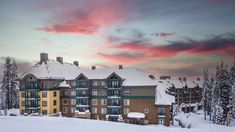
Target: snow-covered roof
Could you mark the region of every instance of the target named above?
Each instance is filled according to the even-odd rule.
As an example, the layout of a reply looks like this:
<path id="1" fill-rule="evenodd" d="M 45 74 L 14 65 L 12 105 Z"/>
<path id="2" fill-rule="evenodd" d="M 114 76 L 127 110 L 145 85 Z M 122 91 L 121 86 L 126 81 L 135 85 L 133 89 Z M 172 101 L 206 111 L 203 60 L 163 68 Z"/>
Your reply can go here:
<path id="1" fill-rule="evenodd" d="M 155 105 L 172 105 L 170 104 L 175 103 L 175 97 L 166 93 L 167 89 L 168 88 L 169 88 L 167 85 L 161 82 L 157 82 L 156 92 L 155 97 Z"/>
<path id="2" fill-rule="evenodd" d="M 32 67 L 28 72 L 24 73 L 21 77 L 22 79 L 25 75 L 30 74 L 32 74 L 38 78 L 39 79 L 62 79 L 71 80 L 75 78 L 79 73 L 79 68 L 76 66 L 72 64 L 68 63 L 63 63 L 63 64 L 55 60 L 49 59 L 51 60 L 46 61 L 46 64 L 45 62 L 39 63 Z"/>
<path id="3" fill-rule="evenodd" d="M 71 86 L 70 85 L 65 82 L 67 81 L 62 81 L 59 85 L 59 87 L 66 87 L 71 88 Z"/>
<path id="4" fill-rule="evenodd" d="M 179 89 L 185 87 L 187 84 L 188 88 L 193 88 L 197 86 L 198 85 L 200 87 L 202 87 L 202 81 L 195 80 L 191 79 L 192 80 L 181 81 L 177 79 L 173 80 L 169 79 L 159 79 L 161 80 L 157 80 L 155 81 L 161 82 L 165 85 L 167 85 L 169 87 L 173 86 L 177 89 Z"/>
<path id="5" fill-rule="evenodd" d="M 128 116 L 127 114 L 128 118 L 135 118 L 140 119 L 141 118 L 145 118 L 145 114 L 138 112 L 130 112 L 129 114 L 128 112 Z"/>

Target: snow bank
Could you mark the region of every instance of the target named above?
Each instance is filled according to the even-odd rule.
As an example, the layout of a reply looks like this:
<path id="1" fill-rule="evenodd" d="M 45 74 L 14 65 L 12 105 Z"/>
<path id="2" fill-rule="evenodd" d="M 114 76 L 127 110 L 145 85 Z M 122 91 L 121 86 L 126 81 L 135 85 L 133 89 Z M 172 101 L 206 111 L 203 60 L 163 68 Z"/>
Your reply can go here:
<path id="1" fill-rule="evenodd" d="M 20 116 L 14 117 L 6 116 L 8 117 L 2 116 L 0 116 L 0 127 L 2 132 L 15 132 L 19 131 L 30 132 L 50 132 L 54 131 L 59 132 L 66 132 L 70 131 L 73 132 L 77 131 L 82 132 L 155 132 L 159 131 L 164 132 L 231 132 L 235 131 L 235 127 L 229 127 L 210 124 L 212 125 L 209 125 L 208 123 L 199 127 L 191 128 L 192 129 L 187 129 L 176 127 L 167 127 L 160 125 L 136 125 L 121 123 L 114 122 L 83 119 L 72 118 L 58 117 L 49 117 L 45 116 L 41 117 Z M 201 124 L 205 122 L 200 122 L 202 120 L 199 120 L 200 125 Z"/>
<path id="2" fill-rule="evenodd" d="M 130 112 L 130 114 L 129 112 L 127 116 L 130 118 L 136 118 L 140 119 L 141 118 L 145 118 L 145 114 L 137 112 Z"/>
<path id="3" fill-rule="evenodd" d="M 65 82 L 67 81 L 62 81 L 59 86 L 60 87 L 66 87 L 71 88 L 71 86 L 70 85 Z"/>

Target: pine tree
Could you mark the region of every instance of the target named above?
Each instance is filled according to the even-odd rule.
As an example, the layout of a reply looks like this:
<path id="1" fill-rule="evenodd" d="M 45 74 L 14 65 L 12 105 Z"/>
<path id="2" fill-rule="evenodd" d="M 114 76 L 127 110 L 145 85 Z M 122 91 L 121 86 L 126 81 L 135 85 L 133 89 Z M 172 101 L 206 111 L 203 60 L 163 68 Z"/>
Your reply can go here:
<path id="1" fill-rule="evenodd" d="M 18 101 L 18 91 L 17 72 L 17 66 L 15 60 L 14 60 L 9 57 L 7 57 L 4 66 L 4 72 L 3 81 L 2 92 L 4 93 L 5 97 L 4 102 L 5 100 L 5 103 L 4 108 L 8 109 L 15 108 L 17 107 Z"/>
<path id="2" fill-rule="evenodd" d="M 232 66 L 230 70 L 231 83 L 232 85 L 231 99 L 230 102 L 231 100 L 232 110 L 232 115 L 234 119 L 235 117 L 235 61 L 234 61 Z"/>
<path id="3" fill-rule="evenodd" d="M 212 108 L 212 102 L 213 104 L 212 100 L 213 100 L 212 96 L 213 92 L 211 91 L 213 91 L 214 83 L 214 79 L 212 76 L 208 81 L 207 86 L 208 90 L 207 88 L 207 101 L 208 99 L 206 109 L 208 116 L 209 114 L 210 121 L 211 119 L 212 111 L 211 106 Z"/>
<path id="4" fill-rule="evenodd" d="M 230 74 L 229 76 L 228 66 L 226 65 L 223 62 L 219 65 L 221 66 L 217 66 L 216 71 L 215 82 L 215 86 L 213 90 L 213 102 L 212 107 L 213 119 L 214 123 L 218 124 L 225 125 L 227 114 L 231 108 L 229 104 L 230 104 L 231 91 Z"/>
<path id="5" fill-rule="evenodd" d="M 207 89 L 208 79 L 208 69 L 206 69 L 203 71 L 204 75 L 203 89 L 202 98 L 202 102 L 204 113 L 204 118 L 206 121 L 206 115 L 207 111 L 206 113 L 207 109 L 208 100 L 207 97 L 207 91 L 208 87 Z"/>

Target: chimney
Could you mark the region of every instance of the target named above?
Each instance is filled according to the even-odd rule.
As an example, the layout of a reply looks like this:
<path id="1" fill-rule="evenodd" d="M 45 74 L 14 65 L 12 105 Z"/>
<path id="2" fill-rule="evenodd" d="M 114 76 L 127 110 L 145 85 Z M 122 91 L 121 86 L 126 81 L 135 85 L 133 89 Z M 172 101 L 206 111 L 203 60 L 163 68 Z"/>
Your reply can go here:
<path id="1" fill-rule="evenodd" d="M 187 78 L 185 77 L 183 77 L 183 81 L 186 82 L 187 80 Z"/>
<path id="2" fill-rule="evenodd" d="M 63 58 L 61 57 L 56 57 L 56 60 L 62 64 L 63 64 Z"/>
<path id="3" fill-rule="evenodd" d="M 170 81 L 171 77 L 172 76 L 160 76 L 160 80 L 164 80 L 169 79 Z"/>
<path id="4" fill-rule="evenodd" d="M 200 77 L 199 78 L 198 76 L 197 81 L 200 81 Z"/>
<path id="5" fill-rule="evenodd" d="M 92 66 L 92 70 L 95 70 L 96 68 L 96 66 Z"/>
<path id="6" fill-rule="evenodd" d="M 182 82 L 182 77 L 177 78 Z"/>
<path id="7" fill-rule="evenodd" d="M 78 61 L 74 61 L 73 64 L 77 66 L 78 68 L 79 66 L 79 62 Z"/>
<path id="8" fill-rule="evenodd" d="M 149 78 L 153 80 L 157 78 L 154 77 L 154 75 L 149 75 Z"/>
<path id="9" fill-rule="evenodd" d="M 123 69 L 123 65 L 119 65 L 119 69 Z"/>
<path id="10" fill-rule="evenodd" d="M 48 54 L 46 53 L 40 53 L 40 62 L 41 64 L 44 60 L 44 62 L 48 61 Z"/>

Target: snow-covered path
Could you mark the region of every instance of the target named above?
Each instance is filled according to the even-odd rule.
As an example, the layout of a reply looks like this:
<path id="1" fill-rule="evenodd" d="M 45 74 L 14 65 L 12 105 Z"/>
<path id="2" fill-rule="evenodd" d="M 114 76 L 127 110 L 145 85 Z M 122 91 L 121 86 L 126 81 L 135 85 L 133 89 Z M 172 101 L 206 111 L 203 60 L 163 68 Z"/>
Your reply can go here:
<path id="1" fill-rule="evenodd" d="M 213 125 L 210 127 L 203 127 L 188 129 L 176 127 L 166 127 L 162 126 L 152 125 L 143 126 L 112 122 L 82 119 L 71 118 L 59 117 L 30 117 L 18 116 L 14 117 L 6 116 L 0 116 L 0 131 L 3 132 L 55 132 L 79 132 L 77 131 L 84 132 L 95 132 L 93 131 L 100 132 L 154 132 L 158 131 L 165 132 L 230 132 L 235 131 L 235 127 L 227 127 L 223 126 Z"/>

